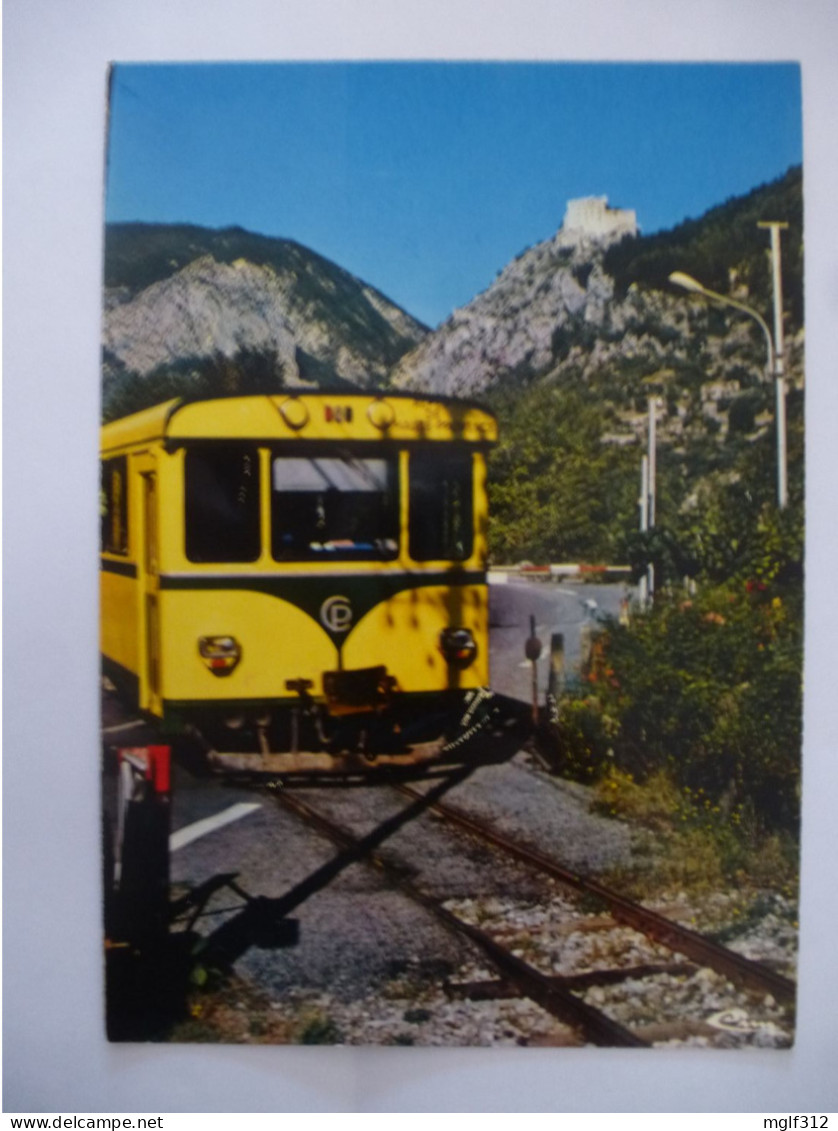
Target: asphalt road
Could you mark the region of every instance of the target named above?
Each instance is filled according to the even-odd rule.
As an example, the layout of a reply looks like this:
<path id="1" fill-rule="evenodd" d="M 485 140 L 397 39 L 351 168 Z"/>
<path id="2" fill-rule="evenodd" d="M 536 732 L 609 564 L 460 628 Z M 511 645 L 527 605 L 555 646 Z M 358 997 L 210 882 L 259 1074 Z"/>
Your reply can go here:
<path id="1" fill-rule="evenodd" d="M 532 700 L 532 664 L 525 658 L 524 647 L 530 632 L 530 617 L 535 616 L 536 633 L 543 645 L 541 658 L 537 662 L 539 698 L 543 704 L 549 672 L 551 637 L 561 634 L 563 638 L 566 677 L 571 678 L 578 669 L 583 631 L 605 617 L 618 617 L 622 600 L 631 593 L 624 584 L 557 584 L 550 582 L 536 582 L 511 576 L 505 583 L 492 583 L 490 590 L 490 657 L 491 683 L 494 690 L 528 702 Z"/>

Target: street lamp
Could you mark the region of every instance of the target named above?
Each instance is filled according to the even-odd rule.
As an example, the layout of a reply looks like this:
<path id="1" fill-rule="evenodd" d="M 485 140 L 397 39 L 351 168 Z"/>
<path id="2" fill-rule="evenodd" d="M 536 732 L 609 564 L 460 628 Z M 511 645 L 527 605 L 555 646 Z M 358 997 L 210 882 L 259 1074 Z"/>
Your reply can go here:
<path id="1" fill-rule="evenodd" d="M 787 503 L 786 432 L 785 395 L 785 385 L 783 372 L 781 324 L 775 316 L 776 347 L 767 323 L 760 313 L 743 303 L 709 289 L 684 272 L 676 271 L 669 275 L 669 282 L 692 293 L 699 294 L 720 304 L 730 306 L 748 315 L 758 323 L 765 337 L 767 349 L 767 372 L 769 376 L 774 375 L 776 387 L 776 420 L 778 471 L 778 507 L 783 510 Z M 783 225 L 772 223 L 772 250 L 775 262 L 774 281 L 776 307 L 779 301 L 779 290 L 778 265 L 779 253 L 778 240 L 774 233 Z"/>

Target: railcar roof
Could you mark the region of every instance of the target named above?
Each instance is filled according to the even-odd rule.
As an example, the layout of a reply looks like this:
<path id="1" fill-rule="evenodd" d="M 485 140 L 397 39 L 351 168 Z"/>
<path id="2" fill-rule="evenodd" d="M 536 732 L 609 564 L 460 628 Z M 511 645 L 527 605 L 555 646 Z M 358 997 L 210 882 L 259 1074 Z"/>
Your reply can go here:
<path id="1" fill-rule="evenodd" d="M 286 439 L 351 441 L 356 440 L 434 441 L 457 440 L 472 443 L 494 443 L 498 437 L 494 415 L 475 404 L 454 399 L 395 394 L 316 392 L 285 392 L 274 395 L 233 397 L 194 401 L 177 398 L 107 424 L 102 429 L 102 451 L 108 451 L 161 440 L 176 441 L 223 439 L 281 440 Z"/>

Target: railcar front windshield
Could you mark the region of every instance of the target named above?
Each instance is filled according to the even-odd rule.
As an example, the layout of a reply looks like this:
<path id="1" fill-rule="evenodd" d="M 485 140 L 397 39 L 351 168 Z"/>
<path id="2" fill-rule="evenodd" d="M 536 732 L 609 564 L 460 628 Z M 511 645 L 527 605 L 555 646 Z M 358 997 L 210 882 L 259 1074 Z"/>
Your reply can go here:
<path id="1" fill-rule="evenodd" d="M 358 457 L 348 454 L 317 457 L 275 455 L 272 461 L 271 488 L 271 540 L 273 557 L 277 560 L 381 560 L 394 558 L 398 551 L 399 522 L 398 509 L 398 480 L 395 457 Z"/>

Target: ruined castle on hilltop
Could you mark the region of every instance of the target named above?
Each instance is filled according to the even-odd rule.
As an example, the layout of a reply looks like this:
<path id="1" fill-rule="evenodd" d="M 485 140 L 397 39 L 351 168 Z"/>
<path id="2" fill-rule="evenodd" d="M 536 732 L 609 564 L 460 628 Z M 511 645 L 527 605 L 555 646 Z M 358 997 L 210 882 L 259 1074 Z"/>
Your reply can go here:
<path id="1" fill-rule="evenodd" d="M 638 229 L 635 211 L 609 208 L 607 196 L 578 198 L 568 201 L 564 218 L 556 238 L 561 245 L 575 245 L 585 238 L 610 243 L 620 239 L 626 235 L 637 236 Z"/>

